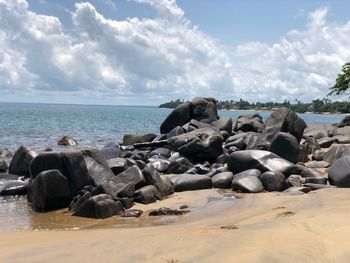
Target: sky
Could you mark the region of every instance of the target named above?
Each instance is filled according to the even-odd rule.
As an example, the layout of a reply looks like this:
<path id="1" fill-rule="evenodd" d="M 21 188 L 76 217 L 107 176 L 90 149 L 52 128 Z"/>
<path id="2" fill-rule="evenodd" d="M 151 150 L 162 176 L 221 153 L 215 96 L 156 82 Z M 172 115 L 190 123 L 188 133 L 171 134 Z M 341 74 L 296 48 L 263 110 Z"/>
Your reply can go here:
<path id="1" fill-rule="evenodd" d="M 350 61 L 350 1 L 344 0 L 323 1 L 317 0 L 283 0 L 241 0 L 91 0 L 87 2 L 67 0 L 0 0 L 0 102 L 27 102 L 93 104 L 138 105 L 155 105 L 178 98 L 186 100 L 196 96 L 208 96 L 223 100 L 237 100 L 241 98 L 251 102 L 282 101 L 286 99 L 293 103 L 297 100 L 308 102 L 314 99 L 325 97 L 344 63 Z M 335 100 L 347 97 L 331 97 Z"/>

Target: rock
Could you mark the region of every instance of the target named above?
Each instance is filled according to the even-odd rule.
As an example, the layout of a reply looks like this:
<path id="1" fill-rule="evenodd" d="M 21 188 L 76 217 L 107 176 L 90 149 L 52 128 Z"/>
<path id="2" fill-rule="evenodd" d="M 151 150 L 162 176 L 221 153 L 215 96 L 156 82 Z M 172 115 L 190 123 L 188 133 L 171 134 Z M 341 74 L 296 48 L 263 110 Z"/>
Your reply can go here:
<path id="1" fill-rule="evenodd" d="M 346 116 L 338 123 L 333 126 L 335 126 L 340 128 L 343 127 L 350 126 L 350 115 L 349 115 L 347 116 Z"/>
<path id="2" fill-rule="evenodd" d="M 304 184 L 304 186 L 310 188 L 312 190 L 316 190 L 330 188 L 337 188 L 337 187 L 333 185 L 319 184 L 311 183 L 308 183 Z"/>
<path id="3" fill-rule="evenodd" d="M 328 162 L 330 164 L 332 164 L 337 160 L 345 156 L 349 156 L 350 154 L 350 146 L 346 145 L 332 145 L 330 149 L 325 153 L 321 154 L 321 160 Z"/>
<path id="4" fill-rule="evenodd" d="M 173 173 L 178 174 L 183 173 L 193 167 L 193 165 L 189 160 L 184 157 L 181 157 L 177 159 L 176 160 L 171 162 L 168 167 L 167 172 L 168 173 Z"/>
<path id="5" fill-rule="evenodd" d="M 11 151 L 10 151 L 6 148 L 2 149 L 1 147 L 0 150 L 0 158 L 9 158 L 13 156 L 11 155 L 13 155 Z"/>
<path id="6" fill-rule="evenodd" d="M 141 170 L 140 169 L 138 166 L 135 165 L 129 168 L 125 171 L 115 176 L 113 180 L 115 180 L 116 183 L 123 183 L 125 184 L 132 183 L 134 184 L 136 189 L 137 189 L 146 185 L 146 182 Z"/>
<path id="7" fill-rule="evenodd" d="M 93 196 L 88 198 L 77 207 L 72 213 L 73 216 L 78 216 L 92 218 L 100 218 L 102 219 L 110 217 L 114 215 L 118 215 L 122 213 L 124 209 L 122 204 L 119 202 L 115 202 L 109 195 L 105 194 L 101 194 Z"/>
<path id="8" fill-rule="evenodd" d="M 350 142 L 350 136 L 348 135 L 337 135 L 332 137 L 335 141 L 336 143 L 341 144 L 349 144 Z"/>
<path id="9" fill-rule="evenodd" d="M 172 183 L 167 183 L 161 178 L 159 173 L 154 167 L 152 164 L 148 163 L 145 167 L 142 172 L 144 176 L 146 183 L 150 185 L 154 185 L 163 197 L 165 197 L 174 193 L 174 189 L 171 184 Z"/>
<path id="10" fill-rule="evenodd" d="M 221 131 L 226 131 L 230 136 L 232 133 L 233 129 L 233 125 L 232 118 L 228 117 L 219 117 L 221 118 L 211 123 L 211 126 Z"/>
<path id="11" fill-rule="evenodd" d="M 156 216 L 177 215 L 182 215 L 187 213 L 191 211 L 187 210 L 181 210 L 173 209 L 165 207 L 161 207 L 161 208 L 153 210 L 150 211 L 149 216 Z"/>
<path id="12" fill-rule="evenodd" d="M 125 134 L 123 138 L 123 146 L 132 145 L 136 143 L 152 142 L 157 136 L 156 134 L 146 133 L 148 134 Z"/>
<path id="13" fill-rule="evenodd" d="M 59 145 L 66 146 L 74 146 L 78 144 L 78 143 L 73 137 L 69 136 L 63 136 L 58 142 L 57 144 Z"/>
<path id="14" fill-rule="evenodd" d="M 160 127 L 160 134 L 164 134 L 168 133 L 177 126 L 182 126 L 189 122 L 191 119 L 191 111 L 192 103 L 188 102 L 185 102 L 176 107 L 167 117 L 163 122 Z"/>
<path id="15" fill-rule="evenodd" d="M 216 102 L 217 101 L 213 98 L 196 97 L 192 99 L 191 104 L 192 105 L 191 110 L 191 119 L 193 119 L 206 123 L 210 123 L 219 119 L 217 112 Z"/>
<path id="16" fill-rule="evenodd" d="M 35 157 L 30 164 L 29 168 L 30 172 L 30 178 L 35 179 L 37 175 L 44 171 L 49 170 L 55 169 L 59 170 L 62 174 L 64 174 L 63 161 L 63 153 L 53 152 L 42 152 Z"/>
<path id="17" fill-rule="evenodd" d="M 312 177 L 315 178 L 324 177 L 324 176 L 320 171 L 310 168 L 306 168 L 301 171 L 301 176 L 304 178 Z"/>
<path id="18" fill-rule="evenodd" d="M 158 148 L 154 150 L 149 153 L 148 158 L 154 157 L 157 156 L 161 156 L 167 158 L 169 158 L 171 155 L 171 151 L 169 149 L 165 148 Z"/>
<path id="19" fill-rule="evenodd" d="M 25 179 L 21 176 L 12 174 L 4 173 L 0 173 L 0 180 L 14 180 L 14 181 L 18 180 L 22 180 Z"/>
<path id="20" fill-rule="evenodd" d="M 151 185 L 147 185 L 139 189 L 135 192 L 135 199 L 134 197 L 135 202 L 146 204 L 152 203 L 162 199 L 162 197 L 161 195 L 155 186 Z"/>
<path id="21" fill-rule="evenodd" d="M 271 142 L 270 147 L 269 145 L 268 151 L 272 152 L 285 159 L 291 162 L 292 163 L 296 163 L 298 160 L 299 148 L 299 144 L 296 138 L 292 135 L 288 133 L 280 132 L 278 132 L 274 137 Z"/>
<path id="22" fill-rule="evenodd" d="M 222 145 L 223 139 L 221 134 L 211 129 L 199 129 L 194 131 L 168 139 L 168 142 L 173 150 L 197 160 L 204 161 L 215 161 L 217 157 L 223 153 Z"/>
<path id="23" fill-rule="evenodd" d="M 204 175 L 190 174 L 179 174 L 173 183 L 175 192 L 189 191 L 194 190 L 208 189 L 212 187 L 212 183 L 211 178 L 208 177 Z"/>
<path id="24" fill-rule="evenodd" d="M 130 210 L 126 210 L 119 216 L 124 217 L 140 217 L 142 215 L 143 211 L 139 209 L 128 209 Z"/>
<path id="25" fill-rule="evenodd" d="M 177 126 L 171 130 L 167 135 L 166 139 L 170 139 L 169 138 L 183 134 L 186 132 L 184 128 L 180 126 Z"/>
<path id="26" fill-rule="evenodd" d="M 324 137 L 317 140 L 317 141 L 321 148 L 326 148 L 330 147 L 333 143 L 337 142 L 336 138 Z"/>
<path id="27" fill-rule="evenodd" d="M 215 130 L 215 128 L 214 128 L 209 124 L 192 119 L 189 123 L 183 126 L 186 129 L 187 133 L 198 129 L 204 129 L 206 128 L 213 129 Z M 218 133 L 219 131 L 220 130 L 216 130 Z"/>
<path id="28" fill-rule="evenodd" d="M 115 199 L 115 201 L 118 201 L 122 204 L 125 209 L 129 209 L 134 206 L 134 200 L 133 200 L 134 198 L 123 197 L 121 198 L 117 197 L 119 198 Z"/>
<path id="29" fill-rule="evenodd" d="M 303 186 L 299 187 L 291 187 L 284 191 L 284 193 L 286 193 L 292 195 L 299 195 L 307 193 L 311 191 L 312 189 L 310 187 L 306 187 Z"/>
<path id="30" fill-rule="evenodd" d="M 287 187 L 285 176 L 282 173 L 276 172 L 267 171 L 261 175 L 260 180 L 263 185 L 264 189 L 267 191 L 284 191 Z"/>
<path id="31" fill-rule="evenodd" d="M 327 177 L 307 177 L 305 178 L 304 179 L 304 185 L 311 183 L 312 184 L 320 184 L 324 185 L 327 184 Z"/>
<path id="32" fill-rule="evenodd" d="M 27 147 L 22 145 L 15 153 L 10 163 L 9 168 L 9 173 L 12 174 L 22 175 L 28 177 L 30 176 L 29 167 L 31 161 L 37 156 L 37 152 Z"/>
<path id="33" fill-rule="evenodd" d="M 8 170 L 8 166 L 5 160 L 0 159 L 0 173 L 4 173 Z"/>
<path id="34" fill-rule="evenodd" d="M 346 156 L 341 158 L 336 161 L 330 166 L 328 174 L 328 179 L 331 185 L 334 185 L 340 187 L 350 187 L 350 156 Z"/>
<path id="35" fill-rule="evenodd" d="M 150 159 L 149 158 L 149 163 L 150 163 L 160 172 L 166 172 L 168 169 L 171 163 L 169 160 L 157 159 L 152 159 L 154 158 Z"/>
<path id="36" fill-rule="evenodd" d="M 346 126 L 344 127 L 335 129 L 334 133 L 333 131 L 333 136 L 340 135 L 350 136 L 350 126 Z"/>
<path id="37" fill-rule="evenodd" d="M 289 176 L 286 180 L 286 182 L 287 186 L 292 187 L 301 187 L 302 185 L 302 177 L 299 175 L 293 174 Z"/>
<path id="38" fill-rule="evenodd" d="M 236 129 L 238 131 L 248 132 L 250 131 L 257 132 L 262 129 L 263 126 L 262 117 L 257 113 L 252 115 L 247 115 L 239 116 L 237 120 Z"/>
<path id="39" fill-rule="evenodd" d="M 256 169 L 250 169 L 245 171 L 244 171 L 237 174 L 233 175 L 232 185 L 231 186 L 233 191 L 238 191 L 246 193 L 256 193 L 263 192 L 264 188 L 261 182 L 258 177 L 262 174 L 261 173 L 260 171 Z"/>
<path id="40" fill-rule="evenodd" d="M 273 153 L 267 151 L 257 150 L 245 150 L 239 151 L 233 153 L 229 156 L 228 165 L 228 169 L 235 174 L 235 173 L 239 173 L 246 170 L 253 169 L 258 169 L 263 173 L 267 171 L 280 172 L 286 176 L 292 174 L 296 170 L 296 166 L 292 163 L 280 157 Z"/>
<path id="41" fill-rule="evenodd" d="M 128 183 L 120 183 L 117 178 L 111 178 L 111 179 L 104 181 L 99 185 L 96 187 L 92 193 L 92 195 L 102 194 L 107 194 L 113 198 L 114 200 L 118 200 L 118 198 L 125 198 L 125 197 L 129 198 L 133 198 L 135 193 L 135 186 L 132 182 Z"/>
<path id="42" fill-rule="evenodd" d="M 232 172 L 223 172 L 221 173 L 215 174 L 212 178 L 212 187 L 214 188 L 227 189 L 231 188 L 233 176 Z"/>
<path id="43" fill-rule="evenodd" d="M 27 194 L 28 180 L 23 181 L 19 180 L 15 180 L 17 181 L 10 181 L 5 183 L 0 192 L 0 196 L 8 196 L 23 195 Z"/>
<path id="44" fill-rule="evenodd" d="M 306 125 L 303 119 L 300 118 L 295 112 L 288 108 L 282 107 L 272 113 L 265 123 L 265 126 L 263 130 L 263 135 L 267 142 L 271 142 L 274 136 L 279 132 L 284 132 L 289 133 L 296 137 L 299 143 L 304 132 Z"/>
<path id="45" fill-rule="evenodd" d="M 125 171 L 128 167 L 127 162 L 125 158 L 121 158 L 120 157 L 116 158 L 113 158 L 106 161 L 108 165 L 108 166 L 112 171 L 114 175 L 118 175 L 120 173 Z"/>
<path id="46" fill-rule="evenodd" d="M 325 168 L 329 167 L 329 163 L 325 161 L 312 161 L 308 163 L 307 162 L 306 167 L 311 168 Z"/>
<path id="47" fill-rule="evenodd" d="M 231 147 L 235 147 L 240 150 L 244 150 L 246 146 L 245 143 L 245 138 L 242 137 L 235 140 L 236 141 L 231 141 L 227 143 L 226 143 L 224 147 L 227 149 L 229 149 Z"/>
<path id="48" fill-rule="evenodd" d="M 48 170 L 42 172 L 35 177 L 30 185 L 30 195 L 29 199 L 31 200 L 33 209 L 37 211 L 46 211 L 58 209 L 63 208 L 68 206 L 71 199 L 71 194 L 68 179 L 64 176 L 63 176 L 59 170 Z"/>

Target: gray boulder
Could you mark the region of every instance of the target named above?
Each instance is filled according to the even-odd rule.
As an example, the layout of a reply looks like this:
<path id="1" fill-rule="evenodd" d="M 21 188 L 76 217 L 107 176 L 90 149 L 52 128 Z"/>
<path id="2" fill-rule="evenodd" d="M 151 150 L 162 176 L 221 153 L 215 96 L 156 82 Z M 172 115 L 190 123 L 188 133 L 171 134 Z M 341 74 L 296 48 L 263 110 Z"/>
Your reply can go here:
<path id="1" fill-rule="evenodd" d="M 145 167 L 142 172 L 144 176 L 145 180 L 148 185 L 154 185 L 163 197 L 165 197 L 174 193 L 174 189 L 170 182 L 169 184 L 161 178 L 159 173 L 152 164 L 148 163 Z"/>
<path id="2" fill-rule="evenodd" d="M 246 193 L 256 193 L 263 192 L 264 188 L 261 182 L 258 177 L 261 176 L 261 172 L 259 170 L 255 169 L 251 169 L 244 171 L 237 174 L 233 175 L 232 184 L 231 186 L 233 191 L 238 191 Z"/>
<path id="3" fill-rule="evenodd" d="M 299 150 L 299 144 L 296 138 L 292 135 L 288 133 L 280 132 L 278 132 L 272 140 L 270 145 L 268 149 L 268 151 L 272 152 L 285 159 L 295 164 L 298 160 Z"/>
<path id="4" fill-rule="evenodd" d="M 227 189 L 231 188 L 233 177 L 233 176 L 232 172 L 222 172 L 215 174 L 212 178 L 212 187 L 214 188 Z"/>
<path id="5" fill-rule="evenodd" d="M 15 153 L 12 159 L 11 160 L 9 167 L 9 173 L 12 174 L 22 175 L 28 177 L 30 177 L 29 166 L 31 161 L 37 156 L 37 152 L 27 147 L 22 145 Z"/>
<path id="6" fill-rule="evenodd" d="M 282 173 L 276 172 L 267 171 L 261 175 L 260 179 L 266 191 L 284 191 L 287 187 L 286 179 L 284 175 Z"/>
<path id="7" fill-rule="evenodd" d="M 189 122 L 191 119 L 191 109 L 192 105 L 190 102 L 186 102 L 182 104 L 181 104 L 174 109 L 167 117 L 163 122 L 160 127 L 160 133 L 163 134 L 169 133 L 171 130 L 178 126 L 182 126 Z"/>
<path id="8" fill-rule="evenodd" d="M 125 184 L 132 183 L 134 184 L 136 189 L 146 185 L 146 182 L 141 170 L 140 169 L 138 166 L 135 165 L 129 168 L 125 171 L 115 176 L 113 180 L 118 183 L 123 183 Z"/>
<path id="9" fill-rule="evenodd" d="M 173 182 L 175 192 L 189 191 L 194 190 L 208 189 L 212 187 L 212 183 L 211 178 L 204 175 L 190 174 L 179 174 Z"/>
<path id="10" fill-rule="evenodd" d="M 328 179 L 330 183 L 331 184 L 340 187 L 350 187 L 350 156 L 346 156 L 341 158 L 334 162 L 329 169 L 328 175 Z"/>
<path id="11" fill-rule="evenodd" d="M 162 197 L 160 193 L 155 186 L 151 185 L 147 185 L 139 189 L 135 192 L 135 199 L 134 197 L 135 202 L 146 204 L 152 203 L 162 199 Z"/>
<path id="12" fill-rule="evenodd" d="M 157 136 L 156 134 L 148 133 L 146 134 L 125 134 L 123 137 L 123 145 L 125 146 L 132 145 L 136 143 L 140 143 L 149 142 L 153 141 Z"/>

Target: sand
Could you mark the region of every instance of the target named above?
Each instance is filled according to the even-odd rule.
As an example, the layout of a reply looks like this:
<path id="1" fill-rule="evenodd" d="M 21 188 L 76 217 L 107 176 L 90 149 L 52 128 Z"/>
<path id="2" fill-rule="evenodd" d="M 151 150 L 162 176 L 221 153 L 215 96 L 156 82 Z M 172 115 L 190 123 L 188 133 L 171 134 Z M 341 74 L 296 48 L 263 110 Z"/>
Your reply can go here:
<path id="1" fill-rule="evenodd" d="M 173 263 L 178 262 L 349 262 L 350 228 L 349 224 L 350 212 L 350 189 L 325 189 L 298 196 L 294 196 L 278 193 L 242 194 L 239 199 L 224 197 L 214 189 L 179 193 L 166 200 L 147 206 L 137 205 L 140 209 L 147 210 L 164 206 L 175 208 L 183 204 L 188 204 L 191 211 L 188 215 L 157 218 L 148 218 L 147 213 L 138 219 L 121 220 L 115 217 L 106 221 L 96 220 L 90 227 L 86 226 L 79 230 L 30 230 L 12 231 L 0 230 L 0 262 L 169 262 Z"/>

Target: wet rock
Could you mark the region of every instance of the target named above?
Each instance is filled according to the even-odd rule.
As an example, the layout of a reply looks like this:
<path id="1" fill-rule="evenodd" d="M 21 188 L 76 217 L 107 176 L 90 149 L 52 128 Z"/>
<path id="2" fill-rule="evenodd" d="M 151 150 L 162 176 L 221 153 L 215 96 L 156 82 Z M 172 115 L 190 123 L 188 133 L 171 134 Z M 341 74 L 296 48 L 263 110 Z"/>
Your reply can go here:
<path id="1" fill-rule="evenodd" d="M 119 216 L 124 217 L 134 217 L 136 218 L 141 216 L 143 212 L 142 210 L 138 209 L 128 209 L 130 210 L 126 210 Z"/>
<path id="2" fill-rule="evenodd" d="M 306 125 L 303 119 L 300 118 L 295 112 L 288 108 L 282 107 L 272 113 L 265 123 L 265 126 L 263 130 L 263 135 L 267 142 L 271 142 L 274 136 L 279 132 L 284 132 L 292 134 L 296 139 L 300 142 L 304 132 Z"/>
<path id="3" fill-rule="evenodd" d="M 227 143 L 226 142 L 224 148 L 229 149 L 231 147 L 235 147 L 240 150 L 241 150 L 245 149 L 246 145 L 245 144 L 245 138 L 242 137 L 235 140 L 236 141 L 231 141 Z"/>
<path id="4" fill-rule="evenodd" d="M 140 169 L 138 166 L 135 165 L 129 168 L 125 171 L 115 176 L 113 179 L 116 183 L 123 183 L 125 184 L 132 183 L 134 184 L 136 189 L 146 185 L 146 182 L 141 170 Z"/>
<path id="5" fill-rule="evenodd" d="M 73 137 L 69 136 L 63 136 L 58 142 L 57 144 L 59 145 L 66 146 L 74 146 L 78 144 L 78 143 Z"/>
<path id="6" fill-rule="evenodd" d="M 267 151 L 257 150 L 244 150 L 242 151 L 238 151 L 233 153 L 229 156 L 228 165 L 228 169 L 234 173 L 239 173 L 246 170 L 251 169 L 258 169 L 263 173 L 267 171 L 280 172 L 287 176 L 291 174 L 295 171 L 296 167 L 294 164 L 280 157 L 273 153 Z"/>
<path id="7" fill-rule="evenodd" d="M 188 159 L 184 157 L 181 157 L 177 159 L 176 160 L 171 162 L 168 167 L 167 172 L 167 173 L 172 174 L 172 173 L 177 174 L 183 173 L 193 167 L 193 165 Z"/>
<path id="8" fill-rule="evenodd" d="M 30 177 L 29 166 L 31 161 L 37 156 L 37 152 L 27 147 L 22 145 L 15 153 L 12 159 L 11 160 L 9 167 L 9 173 L 13 174 L 22 175 L 28 177 Z"/>
<path id="9" fill-rule="evenodd" d="M 168 139 L 168 142 L 173 150 L 176 151 L 185 156 L 189 156 L 194 159 L 201 161 L 215 161 L 217 157 L 223 153 L 222 145 L 223 139 L 221 134 L 211 129 L 199 129 L 194 131 L 181 135 Z"/>
<path id="10" fill-rule="evenodd" d="M 217 174 L 212 177 L 212 187 L 214 188 L 227 189 L 231 188 L 233 177 L 233 176 L 232 172 L 223 172 Z"/>
<path id="11" fill-rule="evenodd" d="M 108 165 L 108 166 L 112 171 L 114 175 L 118 175 L 119 173 L 123 172 L 128 168 L 127 161 L 125 158 L 121 158 L 120 157 L 116 158 L 113 158 L 106 161 Z"/>
<path id="12" fill-rule="evenodd" d="M 134 197 L 135 202 L 146 204 L 152 203 L 162 199 L 162 197 L 161 195 L 155 186 L 151 185 L 147 185 L 139 189 L 135 192 L 135 199 Z"/>
<path id="13" fill-rule="evenodd" d="M 181 210 L 173 209 L 165 207 L 161 207 L 161 208 L 150 211 L 149 216 L 164 216 L 171 215 L 169 216 L 177 215 L 181 215 L 191 212 L 188 210 Z"/>
<path id="14" fill-rule="evenodd" d="M 123 138 L 123 146 L 132 145 L 136 143 L 152 142 L 157 136 L 156 134 L 146 133 L 148 134 L 125 134 Z"/>
<path id="15" fill-rule="evenodd" d="M 174 189 L 171 184 L 172 183 L 167 183 L 161 178 L 159 173 L 154 167 L 152 164 L 147 164 L 143 170 L 142 172 L 144 176 L 146 183 L 150 185 L 154 185 L 163 197 L 165 197 L 174 193 Z"/>
<path id="16" fill-rule="evenodd" d="M 35 177 L 30 185 L 30 195 L 29 200 L 31 200 L 33 209 L 37 211 L 46 211 L 58 209 L 63 208 L 68 206 L 71 199 L 71 195 L 69 183 L 67 178 L 61 174 L 60 170 L 48 170 L 42 172 Z"/>
<path id="17" fill-rule="evenodd" d="M 23 181 L 19 180 L 15 180 L 17 181 L 12 181 L 6 182 L 0 192 L 0 196 L 8 196 L 23 195 L 27 194 L 28 180 Z"/>
<path id="18" fill-rule="evenodd" d="M 103 194 L 101 193 L 107 194 L 113 198 L 115 201 L 119 198 L 125 198 L 123 197 L 133 198 L 134 196 L 135 190 L 135 186 L 132 182 L 128 183 L 120 183 L 117 178 L 111 178 L 111 179 L 104 181 L 99 185 L 96 187 L 92 193 L 92 195 Z"/>
<path id="19" fill-rule="evenodd" d="M 299 144 L 296 138 L 292 135 L 288 133 L 280 132 L 278 132 L 272 140 L 270 145 L 268 149 L 268 151 L 272 152 L 285 159 L 295 164 L 298 160 L 299 148 Z"/>
<path id="20" fill-rule="evenodd" d="M 163 122 L 160 127 L 160 134 L 164 134 L 168 133 L 177 126 L 182 126 L 184 125 L 191 120 L 191 109 L 192 105 L 190 102 L 186 102 L 182 104 L 181 104 L 174 109 L 167 117 Z"/>
<path id="21" fill-rule="evenodd" d="M 208 177 L 204 175 L 190 174 L 179 174 L 173 182 L 175 192 L 178 192 L 196 190 L 207 189 L 212 188 L 212 183 L 211 178 Z"/>
<path id="22" fill-rule="evenodd" d="M 233 175 L 232 186 L 231 184 L 232 190 L 243 192 L 246 193 L 256 193 L 263 192 L 264 188 L 261 182 L 258 177 L 262 174 L 261 173 L 260 171 L 256 169 L 250 169 Z"/>
<path id="23" fill-rule="evenodd" d="M 183 126 L 184 127 L 186 127 L 186 131 L 189 132 L 199 129 L 203 129 L 207 128 L 212 129 L 213 127 L 209 124 L 198 121 L 194 119 L 192 119 L 189 123 Z M 219 132 L 219 130 L 216 131 Z"/>
<path id="24" fill-rule="evenodd" d="M 124 209 L 122 204 L 119 202 L 115 202 L 109 195 L 105 194 L 100 194 L 98 195 L 92 196 L 88 198 L 78 206 L 76 208 L 72 213 L 73 216 L 78 216 L 92 218 L 101 218 L 101 219 L 110 217 L 114 215 L 118 215 L 122 213 Z"/>
<path id="25" fill-rule="evenodd" d="M 286 189 L 287 187 L 285 176 L 282 173 L 276 172 L 267 171 L 261 175 L 260 180 L 262 183 L 266 191 L 282 191 Z"/>
<path id="26" fill-rule="evenodd" d="M 350 187 L 350 156 L 346 156 L 339 159 L 330 166 L 328 174 L 328 177 L 330 184 L 340 187 Z"/>

